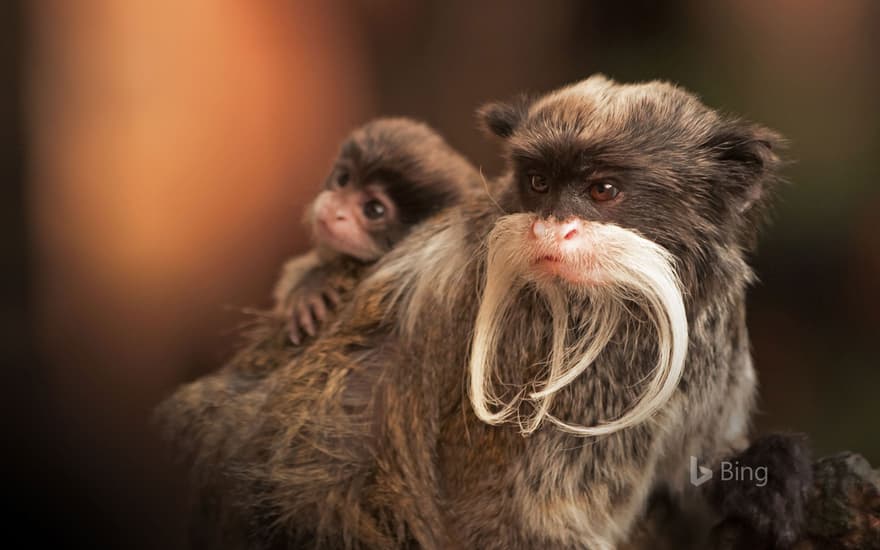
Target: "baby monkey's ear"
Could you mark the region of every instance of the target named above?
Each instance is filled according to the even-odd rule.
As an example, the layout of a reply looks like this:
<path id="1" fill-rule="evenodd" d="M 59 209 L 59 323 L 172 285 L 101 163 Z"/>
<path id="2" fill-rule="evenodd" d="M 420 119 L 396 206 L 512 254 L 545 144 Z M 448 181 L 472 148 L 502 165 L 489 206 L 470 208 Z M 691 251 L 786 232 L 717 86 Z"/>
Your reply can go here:
<path id="1" fill-rule="evenodd" d="M 505 102 L 494 102 L 486 104 L 479 108 L 477 112 L 477 117 L 482 128 L 490 133 L 502 138 L 506 138 L 513 134 L 517 128 L 527 117 L 532 100 L 527 95 L 520 95 L 513 100 Z"/>

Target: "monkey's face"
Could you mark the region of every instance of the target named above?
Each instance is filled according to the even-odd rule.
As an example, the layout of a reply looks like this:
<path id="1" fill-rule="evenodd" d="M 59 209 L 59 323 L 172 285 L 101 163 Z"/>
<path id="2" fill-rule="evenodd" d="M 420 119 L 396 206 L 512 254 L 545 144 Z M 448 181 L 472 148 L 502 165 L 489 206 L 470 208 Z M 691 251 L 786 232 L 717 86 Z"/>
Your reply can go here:
<path id="1" fill-rule="evenodd" d="M 765 166 L 775 160 L 769 149 L 770 132 L 721 118 L 689 94 L 667 84 L 619 85 L 601 77 L 594 77 L 529 103 L 492 105 L 482 111 L 486 126 L 506 140 L 510 186 L 501 204 L 510 214 L 499 218 L 489 236 L 485 286 L 475 328 L 470 367 L 470 398 L 478 417 L 493 424 L 517 417 L 524 432 L 533 431 L 545 419 L 571 432 L 586 435 L 608 434 L 643 421 L 671 398 L 685 363 L 688 335 L 684 294 L 693 298 L 720 268 L 721 256 L 746 249 L 765 198 Z M 598 360 L 609 346 L 636 349 L 634 339 L 656 348 L 655 362 L 643 371 L 649 380 L 641 396 L 624 415 L 587 427 L 552 416 L 552 398 Z M 550 351 L 544 380 L 534 380 L 511 401 L 493 410 L 489 404 L 501 404 L 493 387 L 496 351 L 522 288 L 536 289 L 551 311 Z M 533 413 L 523 416 L 519 406 L 527 401 Z"/>
<path id="2" fill-rule="evenodd" d="M 438 211 L 459 201 L 465 188 L 476 173 L 467 161 L 447 145 L 439 135 L 422 123 L 402 118 L 376 119 L 356 130 L 343 145 L 334 167 L 311 211 L 314 234 L 319 243 L 341 253 L 366 261 L 376 260 L 404 237 L 412 227 Z"/>
<path id="3" fill-rule="evenodd" d="M 323 191 L 316 198 L 312 211 L 313 234 L 318 243 L 338 252 L 365 261 L 372 261 L 381 256 L 387 249 L 385 236 L 393 232 L 399 224 L 396 206 L 380 184 L 365 184 L 357 179 L 357 174 L 352 174 L 349 168 L 343 165 L 335 169 Z"/>
<path id="4" fill-rule="evenodd" d="M 769 195 L 768 166 L 777 162 L 771 148 L 778 138 L 773 132 L 734 120 L 722 118 L 687 92 L 664 83 L 621 85 L 598 75 L 528 103 L 490 105 L 482 111 L 486 125 L 506 140 L 510 187 L 502 205 L 509 211 L 533 213 L 539 220 L 525 243 L 545 258 L 539 264 L 572 281 L 597 282 L 595 277 L 584 278 L 582 266 L 600 278 L 602 266 L 587 258 L 578 263 L 577 250 L 590 251 L 602 244 L 589 237 L 597 224 L 610 224 L 633 231 L 659 245 L 675 256 L 687 286 L 691 286 L 701 270 L 710 269 L 706 261 L 718 253 L 712 247 L 749 248 Z M 569 266 L 566 259 L 576 260 Z"/>

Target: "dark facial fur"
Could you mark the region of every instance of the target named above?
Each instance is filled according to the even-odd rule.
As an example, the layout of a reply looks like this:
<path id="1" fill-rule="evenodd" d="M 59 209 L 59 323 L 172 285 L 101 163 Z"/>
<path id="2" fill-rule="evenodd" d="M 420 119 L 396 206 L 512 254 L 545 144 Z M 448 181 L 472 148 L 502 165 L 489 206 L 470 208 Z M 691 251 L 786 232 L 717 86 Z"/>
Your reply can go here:
<path id="1" fill-rule="evenodd" d="M 744 314 L 745 289 L 752 276 L 743 256 L 753 246 L 756 221 L 762 218 L 776 182 L 776 137 L 771 132 L 718 115 L 684 91 L 664 83 L 625 85 L 596 77 L 530 102 L 484 108 L 486 125 L 505 139 L 510 170 L 494 188 L 507 188 L 499 199 L 503 212 L 487 197 L 473 199 L 416 229 L 376 265 L 329 331 L 291 362 L 274 371 L 258 386 L 259 404 L 247 392 L 222 402 L 238 424 L 224 427 L 224 446 L 207 459 L 234 478 L 235 510 L 255 544 L 309 543 L 327 547 L 612 548 L 626 540 L 654 491 L 661 487 L 678 499 L 695 497 L 686 472 L 691 454 L 707 465 L 744 448 L 755 387 Z M 544 420 L 525 438 L 513 418 L 490 425 L 476 417 L 467 393 L 471 345 L 488 289 L 489 248 L 527 238 L 516 229 L 487 244 L 500 225 L 512 220 L 577 218 L 588 224 L 611 225 L 668 250 L 679 278 L 687 314 L 688 344 L 684 369 L 672 395 L 650 419 L 602 437 L 583 439 Z M 546 367 L 560 319 L 568 318 L 565 346 L 584 339 L 585 321 L 595 317 L 595 291 L 548 279 L 511 288 L 515 299 L 500 326 L 495 355 L 502 403 L 529 392 Z M 547 412 L 574 424 L 591 426 L 622 416 L 637 401 L 658 353 L 658 337 L 646 321 L 637 296 L 622 297 L 633 313 L 612 324 L 613 336 L 587 370 L 555 394 Z M 621 190 L 617 198 L 597 204 L 586 191 L 596 180 L 611 181 Z M 531 171 L 546 177 L 547 192 L 534 197 L 522 180 Z M 177 398 L 184 410 L 204 409 L 192 387 Z M 219 437 L 207 426 L 193 437 L 208 443 Z M 531 401 L 521 400 L 520 413 L 529 414 Z M 528 262 L 521 275 L 532 276 Z M 208 389 L 217 382 L 196 382 Z"/>
<path id="2" fill-rule="evenodd" d="M 342 146 L 334 167 L 324 186 L 325 190 L 339 191 L 351 188 L 361 191 L 376 187 L 392 203 L 393 215 L 383 223 L 368 225 L 367 230 L 380 251 L 386 252 L 404 237 L 412 227 L 443 209 L 461 201 L 465 193 L 475 188 L 480 177 L 470 163 L 446 144 L 440 136 L 425 124 L 402 118 L 375 120 L 354 131 Z"/>

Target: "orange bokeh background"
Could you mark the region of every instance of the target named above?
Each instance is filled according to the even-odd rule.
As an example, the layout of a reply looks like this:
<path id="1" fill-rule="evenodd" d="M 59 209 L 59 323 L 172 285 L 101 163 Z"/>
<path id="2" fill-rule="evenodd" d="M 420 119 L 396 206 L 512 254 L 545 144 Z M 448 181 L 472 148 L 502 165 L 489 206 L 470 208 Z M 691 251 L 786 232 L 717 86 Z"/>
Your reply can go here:
<path id="1" fill-rule="evenodd" d="M 476 132 L 472 113 L 480 103 L 524 91 L 541 92 L 599 71 L 624 80 L 670 78 L 699 93 L 709 104 L 773 126 L 791 139 L 790 185 L 755 262 L 763 282 L 751 293 L 750 322 L 763 390 L 758 430 L 793 429 L 808 432 L 822 454 L 847 447 L 880 462 L 876 396 L 880 394 L 880 289 L 880 194 L 877 155 L 880 150 L 880 64 L 880 7 L 870 0 L 831 3 L 818 0 L 637 2 L 413 2 L 394 0 L 338 2 L 238 1 L 39 0 L 24 6 L 23 107 L 29 149 L 25 193 L 29 233 L 31 319 L 39 365 L 37 398 L 21 398 L 40 411 L 41 425 L 33 430 L 39 471 L 54 471 L 52 488 L 79 510 L 78 527 L 111 544 L 169 548 L 181 544 L 179 477 L 160 458 L 147 416 L 152 407 L 178 384 L 217 367 L 235 346 L 241 307 L 268 305 L 271 287 L 283 259 L 309 246 L 301 221 L 304 204 L 314 197 L 346 132 L 374 115 L 407 115 L 427 120 L 492 176 L 501 169 L 496 146 Z"/>

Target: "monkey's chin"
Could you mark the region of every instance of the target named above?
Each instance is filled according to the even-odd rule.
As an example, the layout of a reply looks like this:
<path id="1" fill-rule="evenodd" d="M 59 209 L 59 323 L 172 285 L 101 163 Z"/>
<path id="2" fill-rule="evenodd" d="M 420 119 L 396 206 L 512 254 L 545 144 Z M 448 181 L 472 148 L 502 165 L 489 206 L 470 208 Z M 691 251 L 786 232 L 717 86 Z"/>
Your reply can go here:
<path id="1" fill-rule="evenodd" d="M 313 235 L 317 244 L 326 248 L 351 257 L 364 262 L 369 262 L 375 260 L 381 255 L 381 251 L 373 243 L 369 242 L 367 236 L 354 237 L 347 235 L 341 235 L 330 227 L 322 219 L 317 219 L 313 226 Z M 364 241 L 359 243 L 356 241 Z"/>

